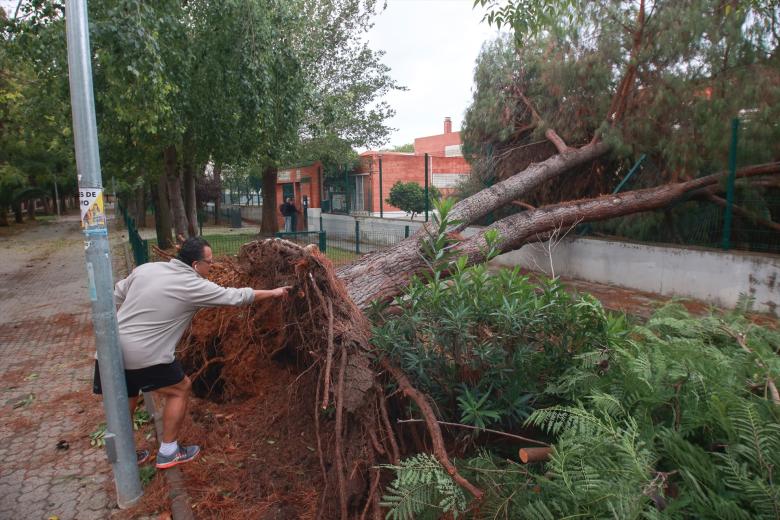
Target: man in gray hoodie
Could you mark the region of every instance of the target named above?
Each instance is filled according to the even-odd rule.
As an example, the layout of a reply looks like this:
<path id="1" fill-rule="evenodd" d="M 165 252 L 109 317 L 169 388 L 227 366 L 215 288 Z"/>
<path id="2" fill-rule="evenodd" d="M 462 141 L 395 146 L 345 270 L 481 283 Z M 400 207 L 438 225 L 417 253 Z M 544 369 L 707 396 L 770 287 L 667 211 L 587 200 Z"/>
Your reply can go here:
<path id="1" fill-rule="evenodd" d="M 122 349 L 131 416 L 136 407 L 140 391 L 154 391 L 166 398 L 163 413 L 163 436 L 157 456 L 156 468 L 164 469 L 193 460 L 201 449 L 197 446 L 179 446 L 177 440 L 178 433 L 186 413 L 191 384 L 175 356 L 176 345 L 188 327 L 196 311 L 204 307 L 248 305 L 261 299 L 285 297 L 290 287 L 281 287 L 270 290 L 258 290 L 250 288 L 224 288 L 206 279 L 213 261 L 213 253 L 207 241 L 200 237 L 193 237 L 182 243 L 178 257 L 167 262 L 156 262 L 140 265 L 126 278 L 118 282 L 115 287 L 119 340 Z M 98 394 L 102 393 L 96 359 L 93 391 Z M 139 452 L 139 464 L 149 453 Z"/>

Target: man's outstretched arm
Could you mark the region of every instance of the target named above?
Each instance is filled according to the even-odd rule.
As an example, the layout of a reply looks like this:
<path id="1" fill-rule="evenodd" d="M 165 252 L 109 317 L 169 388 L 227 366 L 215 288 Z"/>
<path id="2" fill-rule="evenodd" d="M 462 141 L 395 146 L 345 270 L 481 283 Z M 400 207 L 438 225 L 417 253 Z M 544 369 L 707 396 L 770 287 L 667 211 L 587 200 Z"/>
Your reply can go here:
<path id="1" fill-rule="evenodd" d="M 254 301 L 257 302 L 264 299 L 280 297 L 286 296 L 288 292 L 291 288 L 291 286 L 284 286 L 275 289 L 269 290 L 254 290 Z"/>

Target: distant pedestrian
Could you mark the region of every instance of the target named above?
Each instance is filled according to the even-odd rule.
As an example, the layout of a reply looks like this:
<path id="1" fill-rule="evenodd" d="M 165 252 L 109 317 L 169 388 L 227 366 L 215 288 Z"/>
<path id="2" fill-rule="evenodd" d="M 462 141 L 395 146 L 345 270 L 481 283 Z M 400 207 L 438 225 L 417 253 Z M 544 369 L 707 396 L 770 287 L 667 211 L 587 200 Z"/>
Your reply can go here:
<path id="1" fill-rule="evenodd" d="M 140 392 L 154 391 L 166 399 L 163 414 L 163 433 L 156 463 L 156 468 L 163 469 L 193 460 L 201 450 L 198 446 L 179 446 L 177 439 L 182 422 L 186 414 L 191 383 L 175 356 L 176 346 L 198 309 L 207 307 L 247 305 L 265 299 L 285 296 L 290 287 L 282 287 L 270 290 L 258 290 L 251 288 L 225 288 L 206 279 L 213 261 L 213 254 L 208 242 L 201 237 L 193 237 L 183 241 L 177 257 L 167 262 L 146 263 L 135 268 L 129 276 L 116 284 L 114 296 L 117 304 L 118 338 L 123 355 L 126 380 L 131 416 L 135 410 Z M 93 388 L 95 393 L 102 394 L 102 388 L 96 359 Z M 144 450 L 136 454 L 140 463 L 150 455 Z"/>
<path id="2" fill-rule="evenodd" d="M 296 231 L 295 218 L 298 211 L 292 199 L 294 198 L 288 197 L 284 203 L 280 207 L 280 211 L 284 219 L 285 227 L 284 232 L 289 233 Z"/>

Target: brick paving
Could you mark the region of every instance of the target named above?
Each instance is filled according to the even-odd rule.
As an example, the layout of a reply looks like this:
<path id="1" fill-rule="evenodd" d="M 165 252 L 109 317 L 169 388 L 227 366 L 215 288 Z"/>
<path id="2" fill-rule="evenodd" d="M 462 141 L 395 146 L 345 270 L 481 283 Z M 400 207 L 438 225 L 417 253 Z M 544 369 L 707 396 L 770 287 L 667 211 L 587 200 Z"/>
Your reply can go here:
<path id="1" fill-rule="evenodd" d="M 77 215 L 70 215 L 53 222 L 41 223 L 14 235 L 0 236 L 0 519 L 46 520 L 55 515 L 61 520 L 84 520 L 109 518 L 116 510 L 113 478 L 104 451 L 90 446 L 89 435 L 104 420 L 101 401 L 91 394 L 94 346 L 85 270 L 83 242 Z M 115 276 L 124 276 L 124 259 L 114 254 Z M 68 444 L 68 449 L 57 449 L 62 440 Z"/>

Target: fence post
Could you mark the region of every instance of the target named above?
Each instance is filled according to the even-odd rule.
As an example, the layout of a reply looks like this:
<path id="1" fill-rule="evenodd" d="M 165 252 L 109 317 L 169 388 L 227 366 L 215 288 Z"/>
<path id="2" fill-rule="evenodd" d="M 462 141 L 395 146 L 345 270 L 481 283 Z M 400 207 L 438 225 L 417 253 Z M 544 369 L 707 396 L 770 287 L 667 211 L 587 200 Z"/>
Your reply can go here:
<path id="1" fill-rule="evenodd" d="M 424 156 L 425 163 L 424 170 L 425 179 L 424 186 L 425 215 L 425 222 L 428 222 L 429 218 L 429 165 L 428 167 L 429 159 L 429 155 L 427 152 Z"/>
<path id="2" fill-rule="evenodd" d="M 324 231 L 323 228 L 323 220 L 322 213 L 321 213 L 320 212 L 319 221 L 319 228 L 320 232 Z M 322 212 L 322 209 L 321 211 Z"/>
<path id="3" fill-rule="evenodd" d="M 360 256 L 360 227 L 359 222 L 356 218 L 355 223 L 355 253 Z"/>
<path id="4" fill-rule="evenodd" d="M 383 172 L 382 155 L 380 154 L 378 158 L 379 176 L 379 196 L 380 214 L 380 218 L 383 218 Z"/>
<path id="5" fill-rule="evenodd" d="M 319 243 L 319 248 L 322 253 L 326 253 L 327 245 L 326 234 L 323 230 L 318 233 Z"/>
<path id="6" fill-rule="evenodd" d="M 735 117 L 732 121 L 732 134 L 729 155 L 729 173 L 727 183 L 727 189 L 726 206 L 724 216 L 724 222 L 722 244 L 723 250 L 729 250 L 731 246 L 732 210 L 734 197 L 736 172 L 738 132 L 739 128 L 739 119 Z"/>
<path id="7" fill-rule="evenodd" d="M 408 238 L 410 235 L 410 227 L 409 225 L 405 225 L 404 232 L 404 238 Z"/>

